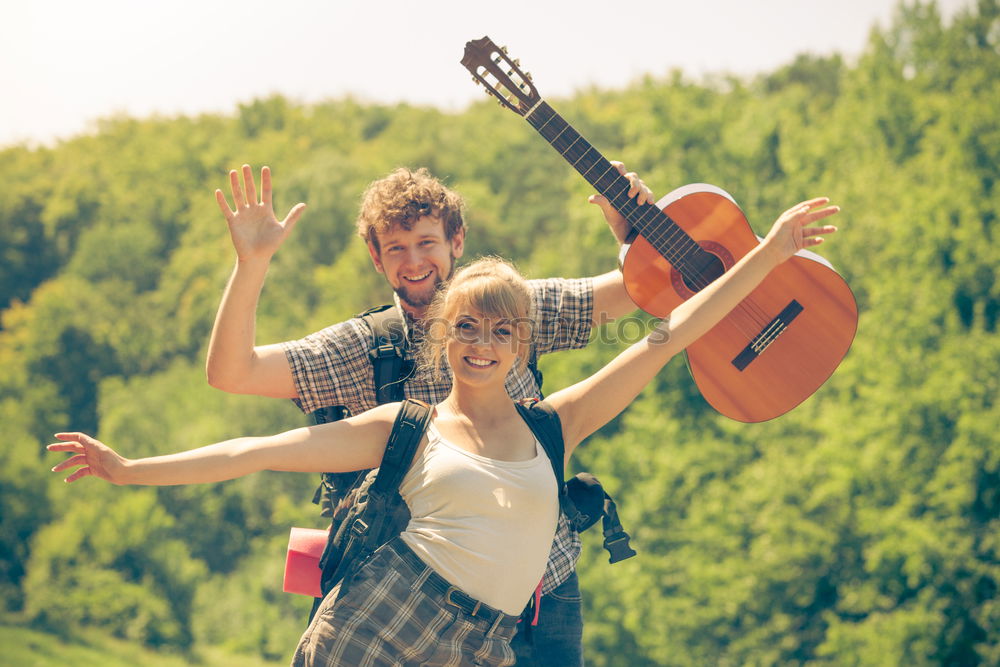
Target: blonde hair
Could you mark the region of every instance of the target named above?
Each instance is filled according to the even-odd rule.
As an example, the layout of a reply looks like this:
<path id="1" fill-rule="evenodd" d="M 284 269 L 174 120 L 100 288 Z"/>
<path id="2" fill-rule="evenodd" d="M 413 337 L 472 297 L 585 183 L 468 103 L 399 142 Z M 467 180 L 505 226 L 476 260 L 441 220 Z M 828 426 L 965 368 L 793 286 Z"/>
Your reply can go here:
<path id="1" fill-rule="evenodd" d="M 436 295 L 426 314 L 425 320 L 428 325 L 423 347 L 423 361 L 435 374 L 440 370 L 446 343 L 451 336 L 458 318 L 462 313 L 471 310 L 486 318 L 510 321 L 518 359 L 516 367 L 522 369 L 527 366 L 534 337 L 535 308 L 531 289 L 526 279 L 508 261 L 495 257 L 483 257 L 458 270 L 453 277 Z"/>
<path id="2" fill-rule="evenodd" d="M 387 176 L 371 183 L 364 193 L 357 223 L 357 233 L 379 252 L 378 233 L 385 233 L 397 225 L 408 231 L 423 216 L 437 217 L 443 224 L 446 238 L 450 240 L 465 227 L 462 211 L 464 204 L 462 198 L 423 168 L 413 171 L 406 168 L 398 168 Z"/>

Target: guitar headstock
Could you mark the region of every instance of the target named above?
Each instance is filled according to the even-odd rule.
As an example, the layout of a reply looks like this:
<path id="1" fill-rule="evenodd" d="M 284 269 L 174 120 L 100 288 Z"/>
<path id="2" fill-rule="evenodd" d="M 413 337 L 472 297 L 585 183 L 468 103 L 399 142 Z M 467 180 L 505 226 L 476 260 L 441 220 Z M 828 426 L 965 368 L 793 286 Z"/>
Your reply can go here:
<path id="1" fill-rule="evenodd" d="M 483 38 L 467 42 L 464 55 L 461 62 L 473 76 L 475 82 L 481 84 L 505 106 L 521 116 L 525 116 L 542 100 L 531 81 L 530 73 L 521 72 L 518 61 L 509 59 L 505 48 L 497 47 L 487 36 Z"/>

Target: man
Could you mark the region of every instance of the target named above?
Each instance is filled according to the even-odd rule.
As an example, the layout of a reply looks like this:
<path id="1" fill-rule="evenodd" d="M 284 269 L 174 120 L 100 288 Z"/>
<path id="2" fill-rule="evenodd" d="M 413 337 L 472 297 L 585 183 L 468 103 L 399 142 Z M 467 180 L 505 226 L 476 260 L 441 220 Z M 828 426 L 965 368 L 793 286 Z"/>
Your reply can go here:
<path id="1" fill-rule="evenodd" d="M 261 346 L 255 346 L 255 311 L 271 258 L 302 215 L 306 204 L 298 203 L 281 222 L 273 213 L 271 176 L 268 167 L 262 167 L 260 200 L 250 165 L 243 165 L 242 174 L 229 172 L 235 207 L 233 211 L 220 189 L 215 193 L 237 253 L 236 267 L 222 299 L 211 338 L 206 367 L 209 384 L 224 391 L 292 399 L 306 413 L 328 406 L 342 406 L 351 415 L 377 406 L 370 351 L 371 330 L 363 320 L 356 318 L 328 327 L 300 340 Z M 366 189 L 358 221 L 358 234 L 365 240 L 375 269 L 383 274 L 394 291 L 411 342 L 419 341 L 425 329 L 423 319 L 438 286 L 450 277 L 456 261 L 463 256 L 465 233 L 461 198 L 424 170 L 398 169 Z M 531 281 L 537 312 L 535 355 L 586 346 L 593 325 L 607 322 L 636 309 L 624 288 L 620 270 L 578 280 L 554 279 Z M 580 549 L 579 537 L 561 516 L 543 583 L 539 620 L 531 643 L 520 632 L 514 643 L 520 665 L 582 665 L 582 620 L 579 584 L 574 568 Z M 452 381 L 417 365 L 404 382 L 404 395 L 435 405 L 447 395 Z M 540 388 L 529 369 L 514 369 L 505 381 L 512 398 L 538 396 Z M 589 201 L 600 206 L 619 244 L 625 240 L 629 225 L 603 196 L 593 195 Z M 630 181 L 628 196 L 640 203 L 652 203 L 652 193 L 634 173 L 626 173 L 622 164 L 613 163 Z M 409 344 L 406 350 L 407 359 L 415 357 L 417 345 Z"/>

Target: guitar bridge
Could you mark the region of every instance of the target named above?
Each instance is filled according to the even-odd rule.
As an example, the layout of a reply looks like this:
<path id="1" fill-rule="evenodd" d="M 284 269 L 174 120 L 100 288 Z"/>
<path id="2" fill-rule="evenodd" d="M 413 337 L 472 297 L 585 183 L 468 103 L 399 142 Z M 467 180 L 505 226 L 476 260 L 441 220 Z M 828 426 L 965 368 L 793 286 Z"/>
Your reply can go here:
<path id="1" fill-rule="evenodd" d="M 731 362 L 739 371 L 743 371 L 758 357 L 786 330 L 789 325 L 803 310 L 803 306 L 793 299 L 774 319 L 769 322 Z"/>

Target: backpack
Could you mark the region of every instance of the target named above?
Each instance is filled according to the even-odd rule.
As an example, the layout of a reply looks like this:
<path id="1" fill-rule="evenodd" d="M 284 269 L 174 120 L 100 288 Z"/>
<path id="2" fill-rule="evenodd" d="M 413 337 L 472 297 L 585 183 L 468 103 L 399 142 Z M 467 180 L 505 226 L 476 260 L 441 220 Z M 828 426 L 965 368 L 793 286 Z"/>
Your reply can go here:
<path id="1" fill-rule="evenodd" d="M 396 418 L 379 467 L 367 472 L 362 482 L 350 492 L 352 501 L 347 507 L 341 520 L 333 527 L 319 563 L 321 589 L 323 597 L 338 583 L 358 569 L 377 548 L 402 532 L 410 518 L 410 513 L 398 490 L 402 480 L 411 465 L 414 454 L 421 440 L 433 410 L 427 403 L 413 399 L 405 399 Z"/>
<path id="2" fill-rule="evenodd" d="M 404 529 L 410 518 L 409 510 L 398 494 L 398 487 L 409 466 L 424 429 L 417 434 L 408 426 L 396 434 L 404 413 L 402 408 L 389 441 L 397 440 L 396 453 L 391 460 L 386 456 L 379 468 L 347 473 L 323 473 L 322 480 L 313 497 L 313 503 L 321 505 L 321 516 L 330 518 L 331 524 L 327 543 L 320 561 L 322 597 L 361 565 L 372 552 Z M 560 485 L 560 505 L 575 530 L 581 532 L 603 517 L 605 547 L 610 555 L 609 562 L 614 563 L 636 555 L 629 545 L 629 536 L 621 526 L 614 503 L 593 475 L 583 472 L 564 484 L 564 448 L 560 418 L 549 406 L 534 399 L 524 399 L 515 403 L 519 412 L 546 451 Z M 404 424 L 426 423 L 430 410 L 423 416 L 415 405 L 427 405 L 411 399 L 403 400 L 403 384 L 413 372 L 413 364 L 403 357 L 407 342 L 401 314 L 396 306 L 386 305 L 370 309 L 359 315 L 369 326 L 372 336 L 369 352 L 372 361 L 377 403 L 402 401 L 408 415 Z M 342 406 L 331 406 L 311 413 L 317 424 L 343 419 L 346 412 Z M 540 389 L 542 377 L 533 354 L 528 364 Z M 324 597 L 314 598 L 310 621 Z M 377 492 L 373 503 L 371 494 L 374 486 Z M 382 473 L 388 463 L 391 469 Z"/>

